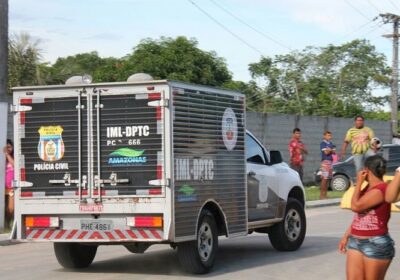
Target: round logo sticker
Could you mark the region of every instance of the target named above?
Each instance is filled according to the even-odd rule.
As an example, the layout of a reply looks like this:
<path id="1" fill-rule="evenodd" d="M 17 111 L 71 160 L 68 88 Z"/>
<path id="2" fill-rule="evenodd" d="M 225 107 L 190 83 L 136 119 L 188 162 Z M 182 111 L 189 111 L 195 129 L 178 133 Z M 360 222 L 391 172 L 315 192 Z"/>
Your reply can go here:
<path id="1" fill-rule="evenodd" d="M 237 120 L 234 112 L 231 108 L 227 108 L 224 113 L 222 120 L 222 135 L 225 146 L 226 146 L 227 150 L 233 150 L 235 147 L 237 141 L 238 131 L 237 124 Z"/>

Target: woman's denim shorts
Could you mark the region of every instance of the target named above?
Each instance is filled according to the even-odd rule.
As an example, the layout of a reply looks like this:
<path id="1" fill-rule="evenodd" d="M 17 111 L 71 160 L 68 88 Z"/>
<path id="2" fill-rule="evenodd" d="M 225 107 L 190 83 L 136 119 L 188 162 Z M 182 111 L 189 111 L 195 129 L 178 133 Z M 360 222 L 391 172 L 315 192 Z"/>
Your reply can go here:
<path id="1" fill-rule="evenodd" d="M 378 236 L 362 239 L 350 236 L 347 244 L 347 249 L 352 249 L 357 250 L 364 254 L 366 257 L 374 259 L 392 259 L 395 254 L 394 242 L 390 236 L 388 234 L 384 235 Z"/>

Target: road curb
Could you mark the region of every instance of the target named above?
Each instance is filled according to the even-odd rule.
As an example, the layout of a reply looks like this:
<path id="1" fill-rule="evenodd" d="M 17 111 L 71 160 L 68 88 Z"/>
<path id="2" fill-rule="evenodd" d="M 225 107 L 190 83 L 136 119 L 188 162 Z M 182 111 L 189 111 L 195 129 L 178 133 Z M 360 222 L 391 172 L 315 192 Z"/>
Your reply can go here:
<path id="1" fill-rule="evenodd" d="M 342 198 L 335 198 L 335 199 L 317 200 L 311 201 L 307 201 L 306 204 L 306 208 L 313 208 L 329 206 L 333 206 L 340 205 L 341 199 Z"/>

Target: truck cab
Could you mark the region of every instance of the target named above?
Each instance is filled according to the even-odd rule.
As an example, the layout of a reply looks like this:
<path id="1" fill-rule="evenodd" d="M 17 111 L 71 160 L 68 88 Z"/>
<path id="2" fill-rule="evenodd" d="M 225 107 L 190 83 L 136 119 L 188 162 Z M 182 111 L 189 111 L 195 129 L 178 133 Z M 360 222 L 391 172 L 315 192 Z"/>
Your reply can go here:
<path id="1" fill-rule="evenodd" d="M 292 250 L 297 249 L 304 239 L 306 228 L 306 221 L 304 213 L 305 195 L 301 181 L 298 173 L 291 169 L 287 164 L 283 162 L 280 151 L 268 151 L 251 132 L 247 131 L 246 136 L 247 195 L 248 199 L 248 218 L 249 228 L 254 228 L 255 231 L 264 231 L 269 233 L 269 237 L 272 244 L 277 250 Z"/>

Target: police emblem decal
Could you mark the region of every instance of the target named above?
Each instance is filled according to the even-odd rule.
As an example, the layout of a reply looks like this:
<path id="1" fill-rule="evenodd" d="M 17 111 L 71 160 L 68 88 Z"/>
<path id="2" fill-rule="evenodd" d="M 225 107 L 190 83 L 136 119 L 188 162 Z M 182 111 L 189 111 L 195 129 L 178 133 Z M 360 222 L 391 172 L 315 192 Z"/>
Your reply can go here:
<path id="1" fill-rule="evenodd" d="M 226 149 L 230 151 L 234 149 L 236 145 L 238 135 L 238 131 L 237 120 L 234 111 L 230 108 L 226 108 L 222 119 L 222 133 L 223 141 L 225 145 Z"/>
<path id="2" fill-rule="evenodd" d="M 41 126 L 38 131 L 40 136 L 38 147 L 38 152 L 39 156 L 43 161 L 52 162 L 57 161 L 63 158 L 64 154 L 64 143 L 62 139 L 62 135 L 63 129 L 61 126 Z"/>

